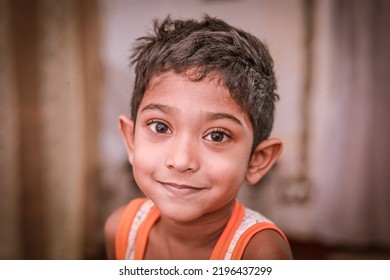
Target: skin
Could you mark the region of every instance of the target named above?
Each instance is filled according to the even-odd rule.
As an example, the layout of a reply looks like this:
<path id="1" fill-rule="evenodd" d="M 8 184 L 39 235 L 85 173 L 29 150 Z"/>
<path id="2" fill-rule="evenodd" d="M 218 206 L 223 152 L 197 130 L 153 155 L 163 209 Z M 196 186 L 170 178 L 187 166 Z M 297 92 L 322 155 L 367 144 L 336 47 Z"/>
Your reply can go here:
<path id="1" fill-rule="evenodd" d="M 281 153 L 282 145 L 279 139 L 268 139 L 259 144 L 251 155 L 253 131 L 248 117 L 230 96 L 228 90 L 207 79 L 199 82 L 193 82 L 182 76 L 169 72 L 153 79 L 139 107 L 136 123 L 124 115 L 119 117 L 119 127 L 128 155 L 129 161 L 132 165 L 136 182 L 145 195 L 153 201 L 161 213 L 161 217 L 151 231 L 145 255 L 145 259 L 208 259 L 231 214 L 236 196 L 244 180 L 251 184 L 258 182 L 269 170 Z M 292 257 L 289 249 L 278 233 L 271 231 L 263 231 L 253 237 L 244 253 L 244 259 L 287 259 Z M 105 230 L 109 258 L 113 258 L 115 254 L 114 244 L 115 232 L 123 207 L 108 219 Z"/>

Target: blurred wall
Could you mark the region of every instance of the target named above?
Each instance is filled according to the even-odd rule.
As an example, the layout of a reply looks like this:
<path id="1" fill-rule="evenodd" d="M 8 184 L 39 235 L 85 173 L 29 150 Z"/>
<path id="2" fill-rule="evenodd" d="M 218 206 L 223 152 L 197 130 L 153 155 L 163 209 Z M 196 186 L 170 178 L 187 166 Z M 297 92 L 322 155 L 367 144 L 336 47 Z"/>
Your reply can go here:
<path id="1" fill-rule="evenodd" d="M 0 132 L 0 258 L 31 259 L 76 259 L 83 258 L 96 249 L 96 192 L 94 188 L 96 183 L 97 135 L 97 119 L 99 92 L 99 66 L 97 54 L 98 43 L 97 6 L 96 1 L 52 1 L 48 0 L 36 1 L 11 1 L 1 0 L 0 5 L 0 76 L 1 92 L 0 97 L 2 126 Z"/>
<path id="2" fill-rule="evenodd" d="M 274 58 L 281 100 L 278 104 L 273 136 L 280 137 L 284 143 L 284 151 L 274 170 L 256 186 L 244 186 L 239 196 L 248 206 L 262 212 L 283 228 L 290 238 L 305 241 L 313 240 L 334 245 L 373 246 L 390 247 L 390 181 L 388 169 L 390 156 L 387 140 L 390 136 L 388 124 L 390 103 L 389 94 L 390 6 L 388 1 L 266 0 L 158 0 L 151 1 L 121 0 L 31 0 L 0 0 L 0 139 L 0 259 L 65 259 L 104 258 L 103 224 L 109 213 L 132 198 L 141 195 L 132 178 L 131 171 L 117 128 L 118 114 L 129 114 L 129 103 L 134 75 L 127 59 L 135 39 L 149 31 L 154 18 L 163 18 L 168 14 L 176 18 L 199 17 L 205 13 L 225 20 L 252 33 L 267 43 Z"/>
<path id="3" fill-rule="evenodd" d="M 324 87 L 328 91 L 323 92 L 315 88 L 316 102 L 313 107 L 314 119 L 317 123 L 313 123 L 313 136 L 316 140 L 312 149 L 312 175 L 317 191 L 313 200 L 315 204 L 313 208 L 313 235 L 332 244 L 346 244 L 352 246 L 390 248 L 390 174 L 387 169 L 390 164 L 390 149 L 387 142 L 390 136 L 390 127 L 387 122 L 390 118 L 390 63 L 390 32 L 390 2 L 381 0 L 367 1 L 335 0 L 330 11 L 330 40 L 328 54 L 328 75 L 330 83 Z M 321 49 L 323 45 L 318 45 L 317 49 Z"/>

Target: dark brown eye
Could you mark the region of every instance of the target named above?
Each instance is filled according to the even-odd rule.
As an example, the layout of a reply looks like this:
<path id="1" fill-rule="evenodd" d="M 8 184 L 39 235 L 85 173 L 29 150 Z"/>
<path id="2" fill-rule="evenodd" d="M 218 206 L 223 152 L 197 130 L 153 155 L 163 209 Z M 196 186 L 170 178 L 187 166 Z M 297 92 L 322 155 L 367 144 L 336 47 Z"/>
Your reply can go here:
<path id="1" fill-rule="evenodd" d="M 211 140 L 215 142 L 219 142 L 223 141 L 225 134 L 221 132 L 215 131 L 217 132 L 212 132 L 210 135 Z"/>
<path id="2" fill-rule="evenodd" d="M 159 133 L 166 133 L 169 129 L 167 125 L 163 123 L 156 123 L 155 128 L 156 132 Z"/>
<path id="3" fill-rule="evenodd" d="M 159 121 L 151 121 L 148 125 L 153 132 L 159 134 L 164 134 L 171 133 L 171 130 L 168 125 L 163 122 Z"/>
<path id="4" fill-rule="evenodd" d="M 215 128 L 206 135 L 204 137 L 205 140 L 215 143 L 224 143 L 230 141 L 232 137 L 229 131 L 223 128 Z"/>

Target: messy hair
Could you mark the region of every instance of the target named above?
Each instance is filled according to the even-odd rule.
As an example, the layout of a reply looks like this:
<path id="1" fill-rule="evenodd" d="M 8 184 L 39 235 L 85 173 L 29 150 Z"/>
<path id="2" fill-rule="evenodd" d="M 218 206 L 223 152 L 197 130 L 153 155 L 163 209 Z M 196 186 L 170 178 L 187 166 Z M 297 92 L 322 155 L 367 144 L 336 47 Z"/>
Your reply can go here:
<path id="1" fill-rule="evenodd" d="M 138 109 L 152 78 L 170 71 L 185 76 L 194 81 L 200 81 L 204 79 L 216 79 L 218 83 L 227 88 L 231 96 L 244 112 L 248 114 L 253 130 L 253 148 L 262 141 L 268 138 L 272 129 L 274 118 L 274 104 L 278 97 L 276 90 L 276 80 L 273 68 L 273 61 L 266 46 L 254 36 L 240 29 L 231 26 L 221 20 L 205 15 L 201 21 L 189 20 L 172 20 L 169 16 L 162 21 L 154 20 L 154 32 L 150 35 L 138 38 L 131 57 L 131 64 L 135 66 L 136 75 L 131 103 L 132 120 L 136 120 Z"/>

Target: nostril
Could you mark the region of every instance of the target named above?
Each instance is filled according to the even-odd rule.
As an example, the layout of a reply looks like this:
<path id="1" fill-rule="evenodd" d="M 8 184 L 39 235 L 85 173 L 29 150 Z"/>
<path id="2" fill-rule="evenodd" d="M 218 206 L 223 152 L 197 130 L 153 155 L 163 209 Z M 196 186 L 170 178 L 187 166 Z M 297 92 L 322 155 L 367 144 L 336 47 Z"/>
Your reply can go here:
<path id="1" fill-rule="evenodd" d="M 178 146 L 175 146 L 172 150 L 166 161 L 166 165 L 171 169 L 174 169 L 180 172 L 188 172 L 186 171 L 194 172 L 198 170 L 200 165 L 199 162 L 196 151 L 192 148 L 189 146 L 182 147 Z"/>

